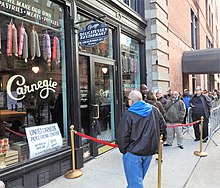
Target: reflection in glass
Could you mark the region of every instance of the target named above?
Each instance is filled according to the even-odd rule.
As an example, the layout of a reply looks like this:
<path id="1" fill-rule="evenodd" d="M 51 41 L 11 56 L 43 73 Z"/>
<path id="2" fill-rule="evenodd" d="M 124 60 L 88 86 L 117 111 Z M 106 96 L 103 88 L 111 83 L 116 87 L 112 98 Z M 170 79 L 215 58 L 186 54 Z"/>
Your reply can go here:
<path id="1" fill-rule="evenodd" d="M 39 19 L 39 17 L 32 17 L 28 14 L 23 16 L 18 12 L 1 7 L 0 18 L 1 45 L 0 52 L 0 127 L 5 126 L 18 134 L 10 133 L 6 131 L 3 135 L 9 138 L 10 146 L 22 144 L 28 146 L 27 142 L 20 134 L 25 134 L 25 127 L 29 127 L 54 123 L 58 124 L 62 136 L 67 136 L 67 130 L 65 130 L 67 120 L 66 111 L 66 100 L 62 100 L 66 97 L 66 88 L 65 55 L 60 55 L 65 53 L 64 25 L 63 8 L 54 2 L 45 0 L 38 3 L 35 1 L 29 1 L 31 7 L 42 12 L 44 10 L 51 18 L 50 20 L 46 19 Z M 49 82 L 55 82 L 53 89 L 48 91 L 44 90 Z M 7 87 L 11 77 L 18 75 L 9 89 Z M 24 151 L 23 155 L 27 156 L 24 160 L 28 159 L 28 149 Z M 21 80 L 21 76 L 25 79 L 23 84 Z M 49 1 L 50 7 L 45 6 Z M 8 94 L 10 89 L 12 97 Z M 22 99 L 16 100 L 12 98 L 20 98 Z M 24 40 L 20 39 L 22 35 Z M 25 30 L 25 34 L 21 34 Z M 12 36 L 10 31 L 13 31 Z M 46 96 L 45 98 L 41 96 Z"/>
<path id="2" fill-rule="evenodd" d="M 129 92 L 135 89 L 139 90 L 140 88 L 140 58 L 139 45 L 138 41 L 135 40 L 123 34 L 121 34 L 121 46 L 122 52 L 121 56 L 122 60 L 122 77 L 123 89 L 124 103 L 127 107 L 128 103 L 127 98 Z"/>
<path id="3" fill-rule="evenodd" d="M 99 106 L 99 110 L 100 116 L 98 120 L 99 127 L 99 131 L 98 138 L 103 140 L 110 141 L 114 140 L 115 136 L 114 129 L 114 100 L 113 95 L 114 97 L 113 88 L 113 66 L 111 65 L 103 64 L 99 63 L 95 63 L 95 90 L 96 102 Z"/>
<path id="4" fill-rule="evenodd" d="M 80 91 L 80 102 L 81 120 L 81 128 L 82 126 L 81 132 L 85 133 L 87 135 L 91 135 L 90 130 L 91 125 L 90 124 L 90 119 L 89 100 L 89 73 L 88 65 L 89 61 L 88 57 L 82 56 L 80 54 L 79 59 L 79 73 Z M 91 157 L 90 156 L 91 153 L 90 148 L 90 141 L 87 139 L 82 138 L 83 156 L 85 158 Z"/>
<path id="5" fill-rule="evenodd" d="M 115 139 L 114 118 L 114 101 L 113 78 L 113 65 L 104 64 L 95 62 L 94 73 L 94 80 L 89 80 L 90 74 L 89 61 L 89 57 L 84 56 L 80 55 L 79 58 L 79 73 L 80 83 L 81 119 L 82 132 L 88 135 L 95 136 L 92 135 L 91 124 L 94 123 L 94 128 L 98 138 L 102 140 L 108 141 L 112 141 Z M 82 141 L 83 152 L 84 158 L 88 158 L 91 154 L 90 141 L 83 138 Z M 93 88 L 94 93 L 91 93 L 90 88 Z M 94 94 L 94 101 L 91 101 L 91 98 Z"/>

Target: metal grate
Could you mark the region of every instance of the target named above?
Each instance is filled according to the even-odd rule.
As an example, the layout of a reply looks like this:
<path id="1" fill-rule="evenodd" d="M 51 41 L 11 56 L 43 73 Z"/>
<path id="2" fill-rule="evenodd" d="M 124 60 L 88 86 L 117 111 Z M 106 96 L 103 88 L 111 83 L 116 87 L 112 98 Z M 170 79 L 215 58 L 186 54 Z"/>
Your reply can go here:
<path id="1" fill-rule="evenodd" d="M 49 170 L 42 172 L 38 173 L 38 186 L 42 186 L 50 182 L 50 170 Z"/>

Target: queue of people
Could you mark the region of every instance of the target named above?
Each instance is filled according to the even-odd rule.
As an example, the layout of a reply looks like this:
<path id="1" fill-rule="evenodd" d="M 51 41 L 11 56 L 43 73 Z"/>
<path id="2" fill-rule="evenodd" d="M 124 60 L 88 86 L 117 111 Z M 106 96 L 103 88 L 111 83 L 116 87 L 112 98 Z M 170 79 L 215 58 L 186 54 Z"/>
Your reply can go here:
<path id="1" fill-rule="evenodd" d="M 203 92 L 201 87 L 196 87 L 194 95 L 190 95 L 188 89 L 184 89 L 183 95 L 179 91 L 168 90 L 166 95 L 159 91 L 155 93 L 151 90 L 150 91 L 144 83 L 140 87 L 140 91 L 134 90 L 129 93 L 128 100 L 129 107 L 121 119 L 117 131 L 117 136 L 116 140 L 118 144 L 120 152 L 123 154 L 123 161 L 124 169 L 128 185 L 127 188 L 143 188 L 143 180 L 149 167 L 152 157 L 152 155 L 157 154 L 160 135 L 163 135 L 163 146 L 172 146 L 175 136 L 177 139 L 177 145 L 180 149 L 184 149 L 183 142 L 183 132 L 181 126 L 175 127 L 167 127 L 167 125 L 183 124 L 187 123 L 187 119 L 189 108 L 192 112 L 192 121 L 200 120 L 202 115 L 204 117 L 203 136 L 203 142 L 207 142 L 208 138 L 208 122 L 212 103 L 210 102 L 220 98 L 219 91 L 214 90 L 211 97 L 209 92 L 205 93 Z M 200 133 L 199 127 L 199 123 L 193 125 L 195 137 L 194 141 L 198 141 Z"/>

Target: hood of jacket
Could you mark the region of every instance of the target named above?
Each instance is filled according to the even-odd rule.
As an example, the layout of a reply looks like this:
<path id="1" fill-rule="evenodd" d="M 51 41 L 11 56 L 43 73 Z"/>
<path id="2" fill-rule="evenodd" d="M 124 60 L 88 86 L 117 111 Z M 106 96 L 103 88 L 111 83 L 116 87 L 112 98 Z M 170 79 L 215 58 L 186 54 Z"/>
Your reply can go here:
<path id="1" fill-rule="evenodd" d="M 143 101 L 139 101 L 135 103 L 130 107 L 129 106 L 128 111 L 135 113 L 143 117 L 147 117 L 149 115 L 152 110 L 152 105 Z"/>

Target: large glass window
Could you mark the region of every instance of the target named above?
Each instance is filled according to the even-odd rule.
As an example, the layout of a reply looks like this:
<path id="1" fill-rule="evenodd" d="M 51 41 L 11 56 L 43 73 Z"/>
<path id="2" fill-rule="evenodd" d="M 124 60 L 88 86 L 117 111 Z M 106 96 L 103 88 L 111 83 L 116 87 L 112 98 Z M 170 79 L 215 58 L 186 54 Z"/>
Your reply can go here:
<path id="1" fill-rule="evenodd" d="M 138 13 L 143 17 L 144 17 L 144 1 L 142 0 L 124 0 L 125 3 Z"/>
<path id="2" fill-rule="evenodd" d="M 67 123 L 66 110 L 66 79 L 64 27 L 64 11 L 62 7 L 51 1 L 47 0 L 42 1 L 16 0 L 12 1 L 2 0 L 0 3 L 0 94 L 0 157 L 6 153 L 6 158 L 13 155 L 14 159 L 13 162 L 5 164 L 8 166 L 54 151 L 61 149 L 64 145 L 67 134 L 66 125 Z M 2 141 L 10 144 L 10 150 L 7 145 L 2 144 Z M 57 143 L 58 136 L 62 143 Z M 36 149 L 30 151 L 30 147 Z"/>
<path id="3" fill-rule="evenodd" d="M 191 44 L 193 49 L 197 49 L 197 18 L 195 14 L 191 8 Z"/>
<path id="4" fill-rule="evenodd" d="M 206 37 L 206 48 L 209 49 L 213 48 L 213 46 L 211 42 L 208 37 L 207 35 Z"/>
<path id="5" fill-rule="evenodd" d="M 122 55 L 121 53 L 122 61 L 122 79 L 123 87 L 124 103 L 127 104 L 127 97 L 129 92 L 135 89 L 139 90 L 140 86 L 140 56 L 139 45 L 138 41 L 135 40 L 123 34 L 121 34 L 121 45 Z"/>
<path id="6" fill-rule="evenodd" d="M 112 60 L 113 56 L 113 42 L 112 29 L 109 28 L 108 31 L 108 37 L 103 41 L 96 45 L 92 46 L 80 46 L 79 44 L 79 51 L 85 52 L 97 55 L 104 57 L 111 58 Z M 78 20 L 79 24 L 77 24 L 77 27 L 79 31 L 92 21 L 92 20 L 87 17 L 84 16 L 80 14 L 78 14 Z"/>

